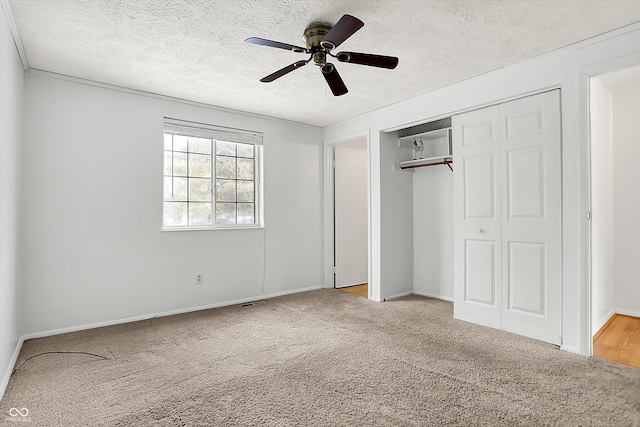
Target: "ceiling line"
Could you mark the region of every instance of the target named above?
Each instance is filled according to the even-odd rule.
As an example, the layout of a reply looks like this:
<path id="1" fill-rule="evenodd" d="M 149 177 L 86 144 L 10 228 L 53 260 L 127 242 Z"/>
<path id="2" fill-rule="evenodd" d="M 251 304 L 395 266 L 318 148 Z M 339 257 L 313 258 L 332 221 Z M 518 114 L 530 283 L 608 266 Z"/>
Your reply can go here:
<path id="1" fill-rule="evenodd" d="M 19 34 L 15 20 L 8 0 L 0 0 L 0 5 L 3 10 L 15 45 L 21 62 L 24 73 L 27 74 L 30 68 L 27 59 L 26 55 L 21 38 Z"/>
<path id="2" fill-rule="evenodd" d="M 77 83 L 109 90 L 168 101 L 219 111 L 225 113 L 239 114 L 260 119 L 265 119 L 276 120 L 293 123 L 300 125 L 313 127 L 322 129 L 323 127 L 287 119 L 235 109 L 215 105 L 157 93 L 135 89 L 78 77 L 36 68 L 30 68 L 30 73 L 36 75 L 40 74 L 61 80 Z"/>

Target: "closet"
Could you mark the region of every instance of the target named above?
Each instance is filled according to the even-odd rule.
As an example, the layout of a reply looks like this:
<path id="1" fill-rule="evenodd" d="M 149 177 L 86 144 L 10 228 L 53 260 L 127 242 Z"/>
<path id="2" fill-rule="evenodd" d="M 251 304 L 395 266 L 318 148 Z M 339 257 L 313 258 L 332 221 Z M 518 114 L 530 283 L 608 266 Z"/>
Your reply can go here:
<path id="1" fill-rule="evenodd" d="M 559 89 L 458 115 L 452 117 L 454 226 L 454 318 L 501 329 L 556 344 L 561 344 L 562 237 L 561 210 L 561 134 Z"/>
<path id="2" fill-rule="evenodd" d="M 423 296 L 453 301 L 453 176 L 451 168 L 456 168 L 452 162 L 451 145 L 451 117 L 442 119 L 399 130 L 393 134 L 393 140 L 398 147 L 394 174 L 410 178 L 409 182 L 404 181 L 402 185 L 409 186 L 411 193 L 412 222 L 409 227 L 412 256 L 412 293 Z M 414 150 L 414 143 L 423 140 L 423 151 L 416 157 Z M 402 189 L 398 188 L 393 193 L 400 194 Z"/>

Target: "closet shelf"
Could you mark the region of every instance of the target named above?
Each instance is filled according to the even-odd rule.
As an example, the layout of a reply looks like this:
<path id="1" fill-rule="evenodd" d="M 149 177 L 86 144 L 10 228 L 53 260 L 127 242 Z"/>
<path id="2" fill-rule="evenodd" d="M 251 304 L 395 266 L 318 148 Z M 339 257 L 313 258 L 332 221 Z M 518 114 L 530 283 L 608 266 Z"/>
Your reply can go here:
<path id="1" fill-rule="evenodd" d="M 425 142 L 436 140 L 443 138 L 448 141 L 450 137 L 450 133 L 451 127 L 446 127 L 448 128 L 444 128 L 405 136 L 398 139 L 398 145 L 402 147 L 412 148 L 414 139 L 421 138 Z"/>
<path id="2" fill-rule="evenodd" d="M 424 158 L 413 160 L 409 160 L 400 162 L 400 169 L 403 170 L 427 166 L 444 165 L 448 166 L 452 171 L 451 163 L 453 162 L 452 151 L 452 142 L 451 127 L 437 129 L 401 137 L 397 140 L 400 147 L 409 148 L 413 150 L 415 155 L 420 155 Z M 421 151 L 414 144 L 415 141 L 423 142 Z"/>
<path id="3" fill-rule="evenodd" d="M 406 161 L 400 162 L 400 170 L 422 167 L 441 165 L 449 165 L 453 162 L 453 158 L 450 154 L 445 156 L 439 156 L 427 158 Z"/>

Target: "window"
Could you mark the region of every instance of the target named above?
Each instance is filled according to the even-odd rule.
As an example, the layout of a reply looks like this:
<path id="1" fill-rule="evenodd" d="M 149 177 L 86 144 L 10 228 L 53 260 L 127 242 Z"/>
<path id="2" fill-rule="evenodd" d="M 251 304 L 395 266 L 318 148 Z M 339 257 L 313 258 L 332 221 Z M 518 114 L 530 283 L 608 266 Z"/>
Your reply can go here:
<path id="1" fill-rule="evenodd" d="M 163 229 L 198 229 L 260 226 L 262 222 L 260 181 L 262 137 L 260 133 L 217 127 L 172 119 L 165 119 L 164 134 L 164 164 Z"/>

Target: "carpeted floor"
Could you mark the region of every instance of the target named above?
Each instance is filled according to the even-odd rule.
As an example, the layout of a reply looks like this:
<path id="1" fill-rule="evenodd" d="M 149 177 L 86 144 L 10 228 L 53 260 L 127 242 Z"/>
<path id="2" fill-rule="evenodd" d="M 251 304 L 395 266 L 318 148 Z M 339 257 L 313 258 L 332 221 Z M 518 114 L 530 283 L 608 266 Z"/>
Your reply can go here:
<path id="1" fill-rule="evenodd" d="M 593 358 L 587 358 L 560 351 L 552 345 L 452 319 L 452 303 L 412 296 L 384 304 L 335 290 L 322 290 L 272 299 L 252 307 L 228 307 L 27 341 L 18 360 L 43 351 L 83 351 L 106 355 L 108 361 L 85 355 L 56 354 L 37 357 L 24 364 L 12 377 L 0 407 L 0 425 L 20 425 L 9 414 L 12 408 L 27 408 L 31 426 L 434 426 L 438 425 L 529 426 L 640 426 L 640 370 Z"/>

